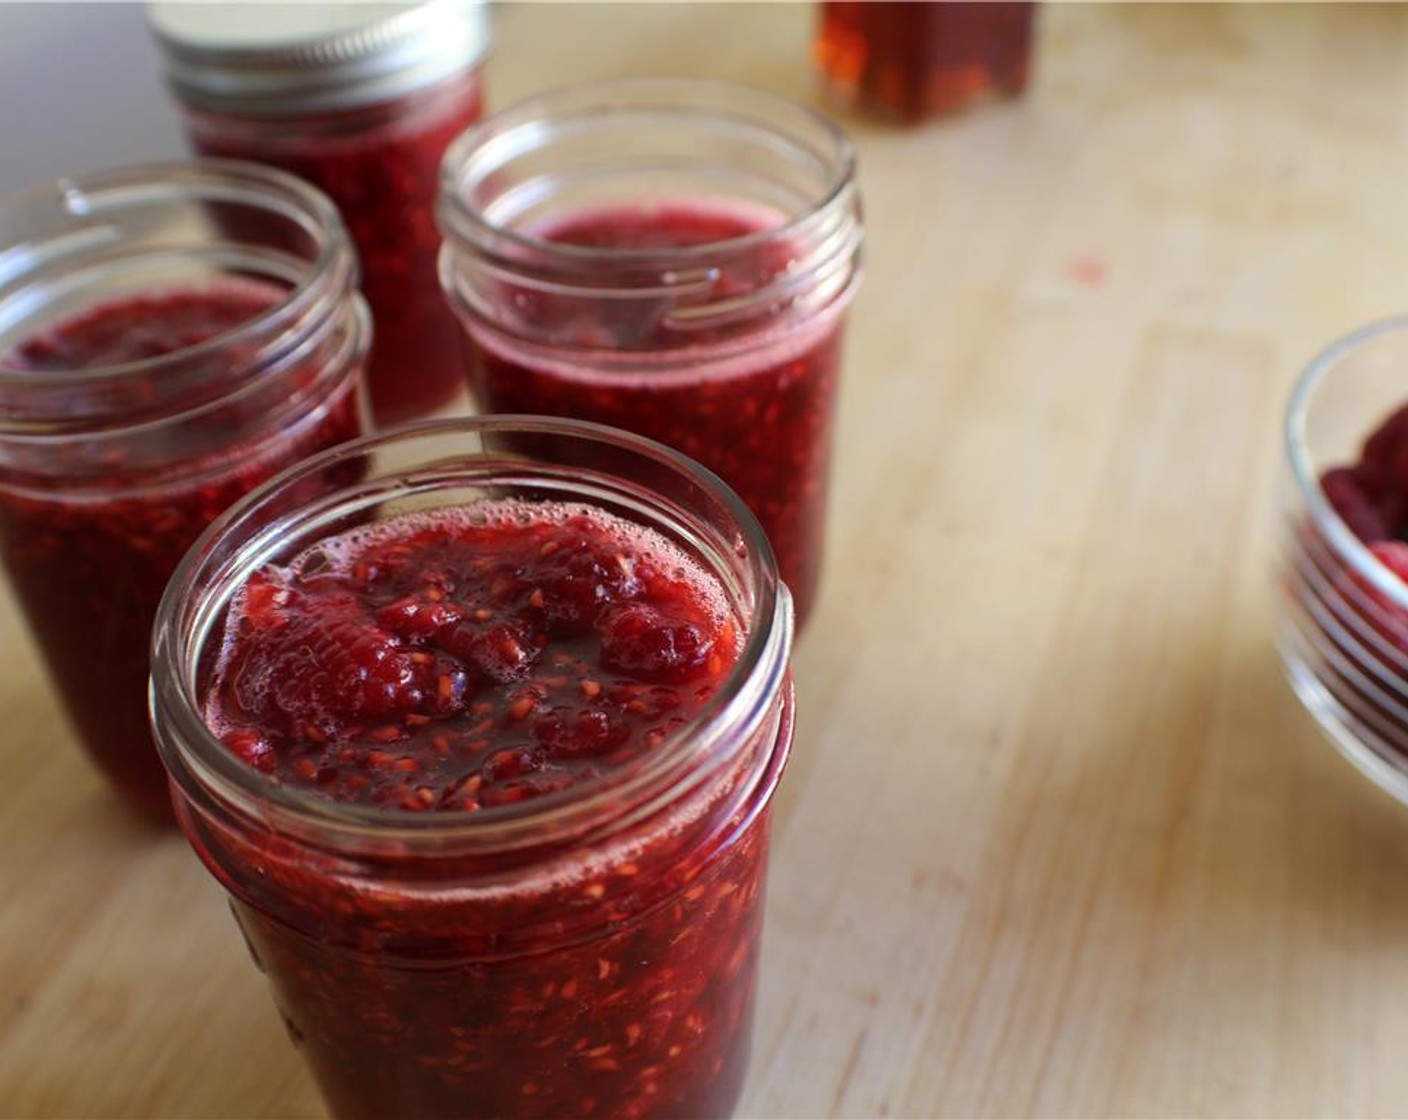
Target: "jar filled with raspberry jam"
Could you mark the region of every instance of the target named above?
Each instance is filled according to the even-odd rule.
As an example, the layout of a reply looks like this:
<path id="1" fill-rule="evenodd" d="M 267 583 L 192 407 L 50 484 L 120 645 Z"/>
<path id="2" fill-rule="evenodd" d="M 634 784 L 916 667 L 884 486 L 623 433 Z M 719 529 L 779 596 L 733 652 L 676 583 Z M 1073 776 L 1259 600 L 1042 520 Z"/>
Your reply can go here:
<path id="1" fill-rule="evenodd" d="M 358 442 L 307 461 L 235 507 L 181 563 L 153 632 L 153 721 L 183 829 L 203 861 L 229 892 L 237 921 L 335 1118 L 724 1117 L 734 1108 L 749 1059 L 772 795 L 792 743 L 791 604 L 757 520 L 716 477 L 664 446 L 596 425 L 544 418 L 490 417 L 427 424 Z"/>
<path id="2" fill-rule="evenodd" d="M 862 225 L 852 146 L 835 125 L 807 109 L 744 87 L 701 81 L 615 81 L 558 90 L 501 112 L 457 141 L 445 158 L 439 212 L 445 237 L 441 279 L 467 333 L 471 393 L 483 411 L 574 416 L 630 430 L 672 446 L 721 475 L 763 523 L 795 601 L 800 625 L 810 614 L 822 567 L 833 425 L 846 312 L 860 281 Z"/>
<path id="3" fill-rule="evenodd" d="M 956 112 L 981 101 L 1018 95 L 1025 90 L 1029 77 L 1035 5 L 1027 0 L 825 0 L 819 6 L 819 22 L 812 52 L 830 94 L 839 102 L 910 123 Z"/>
<path id="4" fill-rule="evenodd" d="M 376 336 L 369 373 L 370 398 L 377 423 L 387 425 L 427 415 L 463 399 L 459 332 L 436 283 L 435 260 L 439 239 L 433 216 L 438 166 L 448 143 L 482 115 L 482 65 L 490 41 L 485 8 L 479 0 L 432 0 L 426 3 L 192 3 L 179 1 L 149 5 L 150 24 L 165 55 L 170 84 L 181 104 L 190 141 L 203 155 L 259 161 L 282 168 L 320 187 L 338 205 L 361 259 L 362 288 L 374 316 Z"/>
<path id="5" fill-rule="evenodd" d="M 337 213 L 325 196 L 286 174 L 254 165 L 211 162 L 150 167 L 78 179 L 0 202 L 0 560 L 81 742 L 114 784 L 140 806 L 170 816 L 167 782 L 151 741 L 146 706 L 150 630 L 159 599 L 178 559 L 213 518 L 249 490 L 305 456 L 364 434 L 361 376 L 369 343 L 370 320 L 355 287 L 355 257 Z"/>

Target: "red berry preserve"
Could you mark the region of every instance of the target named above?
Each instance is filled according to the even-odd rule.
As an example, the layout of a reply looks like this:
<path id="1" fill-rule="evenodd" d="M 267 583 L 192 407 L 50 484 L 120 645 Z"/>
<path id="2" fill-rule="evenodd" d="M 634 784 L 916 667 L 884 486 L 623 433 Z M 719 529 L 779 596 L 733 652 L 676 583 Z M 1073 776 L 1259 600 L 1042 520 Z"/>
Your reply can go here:
<path id="1" fill-rule="evenodd" d="M 152 26 L 166 54 L 171 83 L 181 102 L 190 140 L 203 155 L 260 161 L 296 174 L 324 190 L 339 207 L 361 260 L 361 286 L 375 320 L 375 340 L 368 377 L 373 413 L 383 426 L 419 417 L 449 404 L 463 394 L 460 333 L 435 278 L 439 237 L 433 216 L 439 163 L 450 141 L 482 116 L 482 65 L 489 39 L 484 5 L 476 0 L 432 0 L 417 5 L 289 4 L 270 6 L 256 21 L 226 5 L 160 3 L 150 6 Z"/>
<path id="2" fill-rule="evenodd" d="M 228 518 L 173 579 L 156 633 L 153 722 L 177 791 L 178 814 L 197 851 L 230 891 L 238 921 L 336 1117 L 727 1116 L 747 1072 L 772 794 L 791 744 L 790 609 L 761 529 L 736 498 L 678 454 L 623 433 L 567 421 L 507 417 L 445 424 L 357 443 L 292 471 Z"/>
<path id="3" fill-rule="evenodd" d="M 538 97 L 498 115 L 457 142 L 446 157 L 440 207 L 446 242 L 442 278 L 467 332 L 471 392 L 482 410 L 584 418 L 629 430 L 673 446 L 722 476 L 761 520 L 804 622 L 817 592 L 823 558 L 831 447 L 845 313 L 859 281 L 861 226 L 850 144 L 830 123 L 797 106 L 745 89 L 710 83 L 629 81 L 600 84 Z"/>
<path id="4" fill-rule="evenodd" d="M 362 434 L 359 377 L 369 339 L 365 311 L 354 294 L 352 253 L 330 202 L 291 178 L 259 169 L 211 164 L 160 167 L 75 181 L 0 203 L 1 249 L 28 263 L 0 284 L 0 559 L 82 744 L 115 785 L 135 803 L 157 815 L 170 814 L 166 777 L 153 748 L 146 710 L 151 625 L 167 580 L 190 543 L 231 503 L 296 460 Z M 252 231 L 244 240 L 215 234 L 214 220 Z M 167 229 L 209 230 L 171 247 Z"/>

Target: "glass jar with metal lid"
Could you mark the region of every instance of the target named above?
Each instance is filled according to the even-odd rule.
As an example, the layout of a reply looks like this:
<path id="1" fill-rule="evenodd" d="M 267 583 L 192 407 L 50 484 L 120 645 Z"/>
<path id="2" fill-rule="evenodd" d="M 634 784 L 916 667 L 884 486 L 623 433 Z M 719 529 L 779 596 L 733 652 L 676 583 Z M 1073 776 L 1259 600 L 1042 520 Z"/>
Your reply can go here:
<path id="1" fill-rule="evenodd" d="M 202 154 L 255 160 L 280 167 L 321 187 L 338 204 L 362 260 L 362 288 L 374 314 L 376 338 L 369 376 L 373 413 L 381 425 L 410 419 L 453 404 L 462 389 L 459 331 L 437 285 L 435 263 L 439 239 L 432 214 L 439 161 L 449 142 L 482 115 L 482 65 L 489 43 L 487 16 L 481 0 L 431 0 L 427 3 L 260 4 L 159 2 L 148 5 L 150 24 L 165 55 L 169 82 L 182 107 L 191 143 Z"/>

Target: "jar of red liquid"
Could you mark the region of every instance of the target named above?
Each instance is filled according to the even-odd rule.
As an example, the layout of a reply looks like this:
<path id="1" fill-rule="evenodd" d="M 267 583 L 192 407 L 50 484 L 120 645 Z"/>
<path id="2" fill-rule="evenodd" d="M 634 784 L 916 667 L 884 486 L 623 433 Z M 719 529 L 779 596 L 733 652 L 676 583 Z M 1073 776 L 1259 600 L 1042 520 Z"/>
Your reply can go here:
<path id="1" fill-rule="evenodd" d="M 1287 473 L 1283 484 L 1279 547 L 1278 645 L 1293 688 L 1338 749 L 1366 775 L 1401 801 L 1408 802 L 1408 545 L 1408 392 L 1408 318 L 1373 324 L 1333 344 L 1310 364 L 1292 395 L 1286 422 Z"/>
<path id="2" fill-rule="evenodd" d="M 84 746 L 118 788 L 152 812 L 170 814 L 166 777 L 153 748 L 145 707 L 151 625 L 164 585 L 186 548 L 224 507 L 292 462 L 364 432 L 359 384 L 369 339 L 369 318 L 355 290 L 355 261 L 344 228 L 326 197 L 287 175 L 255 165 L 210 163 L 148 167 L 65 182 L 0 202 L 0 462 L 0 554 L 18 600 Z"/>
<path id="3" fill-rule="evenodd" d="M 149 6 L 151 24 L 166 56 L 170 83 L 180 102 L 191 142 L 204 155 L 254 160 L 280 167 L 322 188 L 338 206 L 361 258 L 362 286 L 377 328 L 368 380 L 374 416 L 381 425 L 399 423 L 450 405 L 463 396 L 459 331 L 437 287 L 435 259 L 439 241 L 433 215 L 438 166 L 448 143 L 482 114 L 482 64 L 490 38 L 481 0 L 436 0 L 420 4 L 296 3 L 190 3 L 179 0 Z"/>
<path id="4" fill-rule="evenodd" d="M 809 615 L 821 571 L 833 424 L 845 313 L 860 280 L 861 212 L 852 147 L 833 123 L 801 107 L 746 88 L 692 81 L 620 81 L 566 89 L 533 98 L 497 115 L 458 140 L 445 157 L 439 211 L 446 241 L 441 260 L 442 282 L 468 333 L 471 393 L 483 411 L 575 416 L 630 430 L 671 445 L 718 473 L 750 506 L 767 531 L 802 621 Z"/>
<path id="5" fill-rule="evenodd" d="M 843 104 L 854 105 L 909 122 L 950 113 L 995 96 L 1015 96 L 1025 90 L 1029 76 L 1035 3 L 1029 2 L 951 2 L 947 0 L 823 0 L 812 54 L 834 98 Z"/>
<path id="6" fill-rule="evenodd" d="M 334 1117 L 724 1117 L 734 1106 L 748 1061 L 769 832 L 769 802 L 792 742 L 791 607 L 758 522 L 718 479 L 668 448 L 593 424 L 504 416 L 441 422 L 359 442 L 305 462 L 230 511 L 182 564 L 159 611 L 153 655 L 153 720 L 184 831 L 230 894 L 236 917 Z"/>

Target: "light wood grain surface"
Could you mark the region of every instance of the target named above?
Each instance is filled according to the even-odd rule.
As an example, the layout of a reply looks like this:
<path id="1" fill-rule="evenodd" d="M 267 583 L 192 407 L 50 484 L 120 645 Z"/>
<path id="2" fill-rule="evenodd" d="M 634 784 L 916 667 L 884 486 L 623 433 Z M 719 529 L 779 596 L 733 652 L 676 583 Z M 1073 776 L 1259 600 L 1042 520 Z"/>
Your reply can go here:
<path id="1" fill-rule="evenodd" d="M 1047 7 L 1036 83 L 1027 100 L 917 131 L 847 121 L 860 150 L 869 224 L 869 275 L 852 315 L 825 595 L 796 658 L 802 724 L 778 807 L 759 1028 L 742 1116 L 905 1115 L 1404 1115 L 1408 1100 L 1408 815 L 1337 759 L 1284 687 L 1269 640 L 1269 550 L 1282 407 L 1298 367 L 1333 334 L 1408 305 L 1408 11 L 1397 7 Z M 179 837 L 142 827 L 117 808 L 77 753 L 8 601 L 0 616 L 0 1114 L 12 1117 L 306 1117 L 321 1108 L 214 886 Z M 623 73 L 711 73 L 814 101 L 806 57 L 809 5 L 500 7 L 491 79 L 495 105 L 563 80 Z"/>

